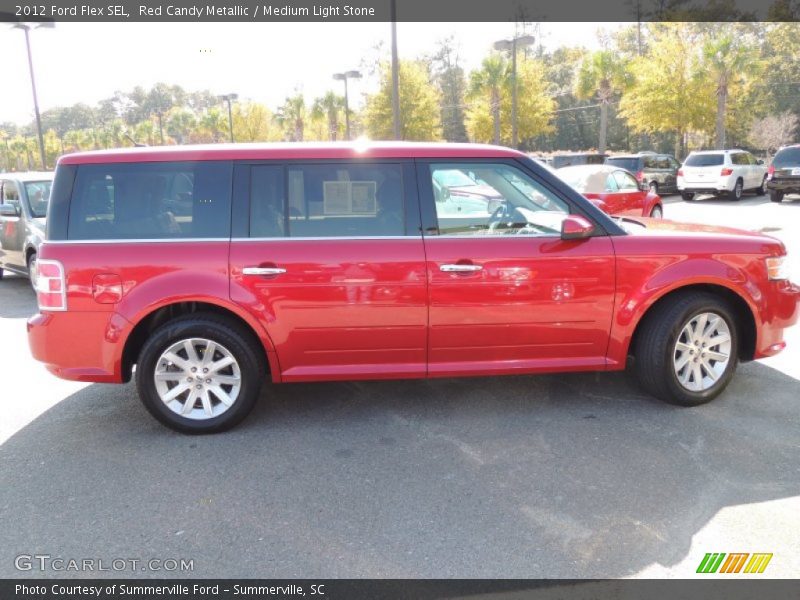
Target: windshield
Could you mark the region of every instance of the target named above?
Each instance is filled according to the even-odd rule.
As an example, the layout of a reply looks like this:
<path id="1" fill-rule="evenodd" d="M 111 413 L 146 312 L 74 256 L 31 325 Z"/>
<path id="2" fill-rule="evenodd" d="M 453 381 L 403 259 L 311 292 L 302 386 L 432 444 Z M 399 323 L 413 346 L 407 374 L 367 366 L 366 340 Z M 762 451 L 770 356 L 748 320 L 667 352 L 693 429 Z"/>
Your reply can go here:
<path id="1" fill-rule="evenodd" d="M 773 167 L 780 168 L 791 166 L 800 166 L 800 147 L 793 147 L 791 148 L 787 148 L 778 152 L 774 158 L 773 163 Z"/>
<path id="2" fill-rule="evenodd" d="M 724 157 L 723 154 L 692 154 L 685 160 L 684 166 L 694 167 L 717 166 L 722 165 L 724 161 Z"/>
<path id="3" fill-rule="evenodd" d="M 635 173 L 639 170 L 639 157 L 630 158 L 612 157 L 606 160 L 606 164 L 608 164 L 622 168 Z"/>
<path id="4" fill-rule="evenodd" d="M 452 169 L 435 172 L 434 177 L 437 183 L 448 187 L 469 186 L 474 186 L 478 184 L 461 170 Z"/>
<path id="5" fill-rule="evenodd" d="M 30 210 L 34 218 L 42 218 L 46 216 L 47 209 L 49 201 L 52 181 L 48 180 L 44 181 L 39 181 L 25 182 L 25 188 Z"/>

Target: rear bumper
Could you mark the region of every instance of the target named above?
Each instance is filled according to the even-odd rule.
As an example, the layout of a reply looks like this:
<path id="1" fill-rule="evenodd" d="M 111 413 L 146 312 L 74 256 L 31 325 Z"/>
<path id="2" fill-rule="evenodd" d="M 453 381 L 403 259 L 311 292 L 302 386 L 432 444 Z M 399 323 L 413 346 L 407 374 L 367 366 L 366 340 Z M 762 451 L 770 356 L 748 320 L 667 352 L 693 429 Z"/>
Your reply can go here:
<path id="1" fill-rule="evenodd" d="M 795 194 L 800 193 L 800 180 L 796 179 L 789 180 L 773 179 L 769 179 L 766 186 L 769 191 L 779 191 L 788 194 Z"/>
<path id="2" fill-rule="evenodd" d="M 797 323 L 798 318 L 800 298 L 800 286 L 788 281 L 775 282 L 766 304 L 768 308 L 762 315 L 763 320 L 758 332 L 754 358 L 763 358 L 776 355 L 785 348 L 783 334 L 785 329 Z"/>
<path id="3" fill-rule="evenodd" d="M 43 363 L 50 372 L 63 379 L 86 382 L 123 383 L 122 354 L 125 339 L 132 328 L 131 323 L 117 313 L 101 312 L 68 312 L 41 312 L 30 318 L 27 323 L 29 345 L 34 358 Z"/>
<path id="4" fill-rule="evenodd" d="M 677 185 L 679 191 L 691 193 L 722 193 L 731 191 L 734 189 L 737 178 L 733 176 L 714 179 L 710 179 L 707 181 L 698 181 L 688 182 L 683 178 L 678 178 Z"/>

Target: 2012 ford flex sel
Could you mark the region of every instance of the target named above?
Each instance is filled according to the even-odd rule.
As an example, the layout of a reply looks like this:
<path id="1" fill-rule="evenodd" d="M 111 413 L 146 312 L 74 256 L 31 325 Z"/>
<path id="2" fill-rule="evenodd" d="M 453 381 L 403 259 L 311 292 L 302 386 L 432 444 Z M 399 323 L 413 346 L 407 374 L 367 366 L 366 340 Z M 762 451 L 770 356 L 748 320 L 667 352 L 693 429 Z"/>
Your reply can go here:
<path id="1" fill-rule="evenodd" d="M 37 283 L 40 312 L 28 321 L 32 354 L 61 378 L 96 382 L 127 382 L 134 374 L 142 402 L 157 419 L 176 430 L 194 433 L 227 430 L 252 409 L 266 375 L 273 382 L 440 377 L 624 369 L 630 355 L 643 388 L 666 402 L 692 406 L 712 400 L 731 382 L 738 361 L 770 356 L 784 349 L 783 330 L 796 321 L 799 291 L 784 274 L 785 249 L 778 240 L 755 233 L 645 219 L 614 220 L 524 154 L 492 145 L 392 144 L 284 144 L 130 149 L 72 154 L 60 159 L 51 196 L 45 243 L 41 245 Z M 486 191 L 491 201 L 477 202 L 475 196 L 436 192 L 438 179 L 457 172 Z"/>

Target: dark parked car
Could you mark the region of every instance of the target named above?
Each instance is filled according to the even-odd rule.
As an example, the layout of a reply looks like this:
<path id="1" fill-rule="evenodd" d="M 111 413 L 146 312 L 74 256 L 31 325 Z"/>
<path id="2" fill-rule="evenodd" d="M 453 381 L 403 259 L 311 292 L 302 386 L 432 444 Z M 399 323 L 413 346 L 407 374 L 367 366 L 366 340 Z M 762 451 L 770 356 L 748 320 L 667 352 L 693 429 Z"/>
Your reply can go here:
<path id="1" fill-rule="evenodd" d="M 639 183 L 655 194 L 664 193 L 677 193 L 677 172 L 681 164 L 672 156 L 667 154 L 641 153 L 632 155 L 622 155 L 609 157 L 605 163 L 625 169 L 633 173 Z"/>
<path id="2" fill-rule="evenodd" d="M 608 156 L 606 154 L 588 153 L 569 153 L 556 155 L 552 157 L 551 166 L 555 169 L 569 166 L 593 164 L 604 164 Z"/>
<path id="3" fill-rule="evenodd" d="M 800 143 L 779 149 L 768 170 L 768 178 L 766 186 L 770 196 L 770 200 L 774 202 L 781 202 L 785 194 L 800 194 Z"/>
<path id="4" fill-rule="evenodd" d="M 36 272 L 36 262 L 40 244 L 44 237 L 46 212 L 49 200 L 53 174 L 45 172 L 0 174 L 0 247 L 0 279 L 6 270 L 30 276 L 31 282 L 35 286 Z"/>

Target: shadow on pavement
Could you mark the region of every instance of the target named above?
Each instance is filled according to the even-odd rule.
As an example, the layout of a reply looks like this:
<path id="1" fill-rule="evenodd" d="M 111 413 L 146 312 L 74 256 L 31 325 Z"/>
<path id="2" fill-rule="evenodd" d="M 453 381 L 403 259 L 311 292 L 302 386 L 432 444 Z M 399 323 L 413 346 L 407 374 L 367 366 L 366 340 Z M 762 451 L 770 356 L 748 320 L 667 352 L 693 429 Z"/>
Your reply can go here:
<path id="1" fill-rule="evenodd" d="M 195 572 L 169 576 L 236 577 L 624 577 L 654 562 L 672 566 L 686 556 L 692 537 L 723 507 L 800 495 L 797 401 L 799 382 L 759 363 L 743 364 L 729 391 L 708 406 L 682 410 L 645 397 L 621 373 L 416 381 L 267 385 L 260 405 L 238 429 L 217 436 L 188 437 L 159 426 L 138 403 L 133 386 L 91 385 L 61 402 L 0 445 L 0 577 L 31 575 L 14 571 L 13 556 L 37 552 L 66 557 L 194 558 Z"/>
<path id="2" fill-rule="evenodd" d="M 0 318 L 27 318 L 36 312 L 36 297 L 28 279 L 20 276 L 17 276 L 6 273 L 0 283 L 0 287 L 3 291 L 2 301 L 0 301 Z"/>

